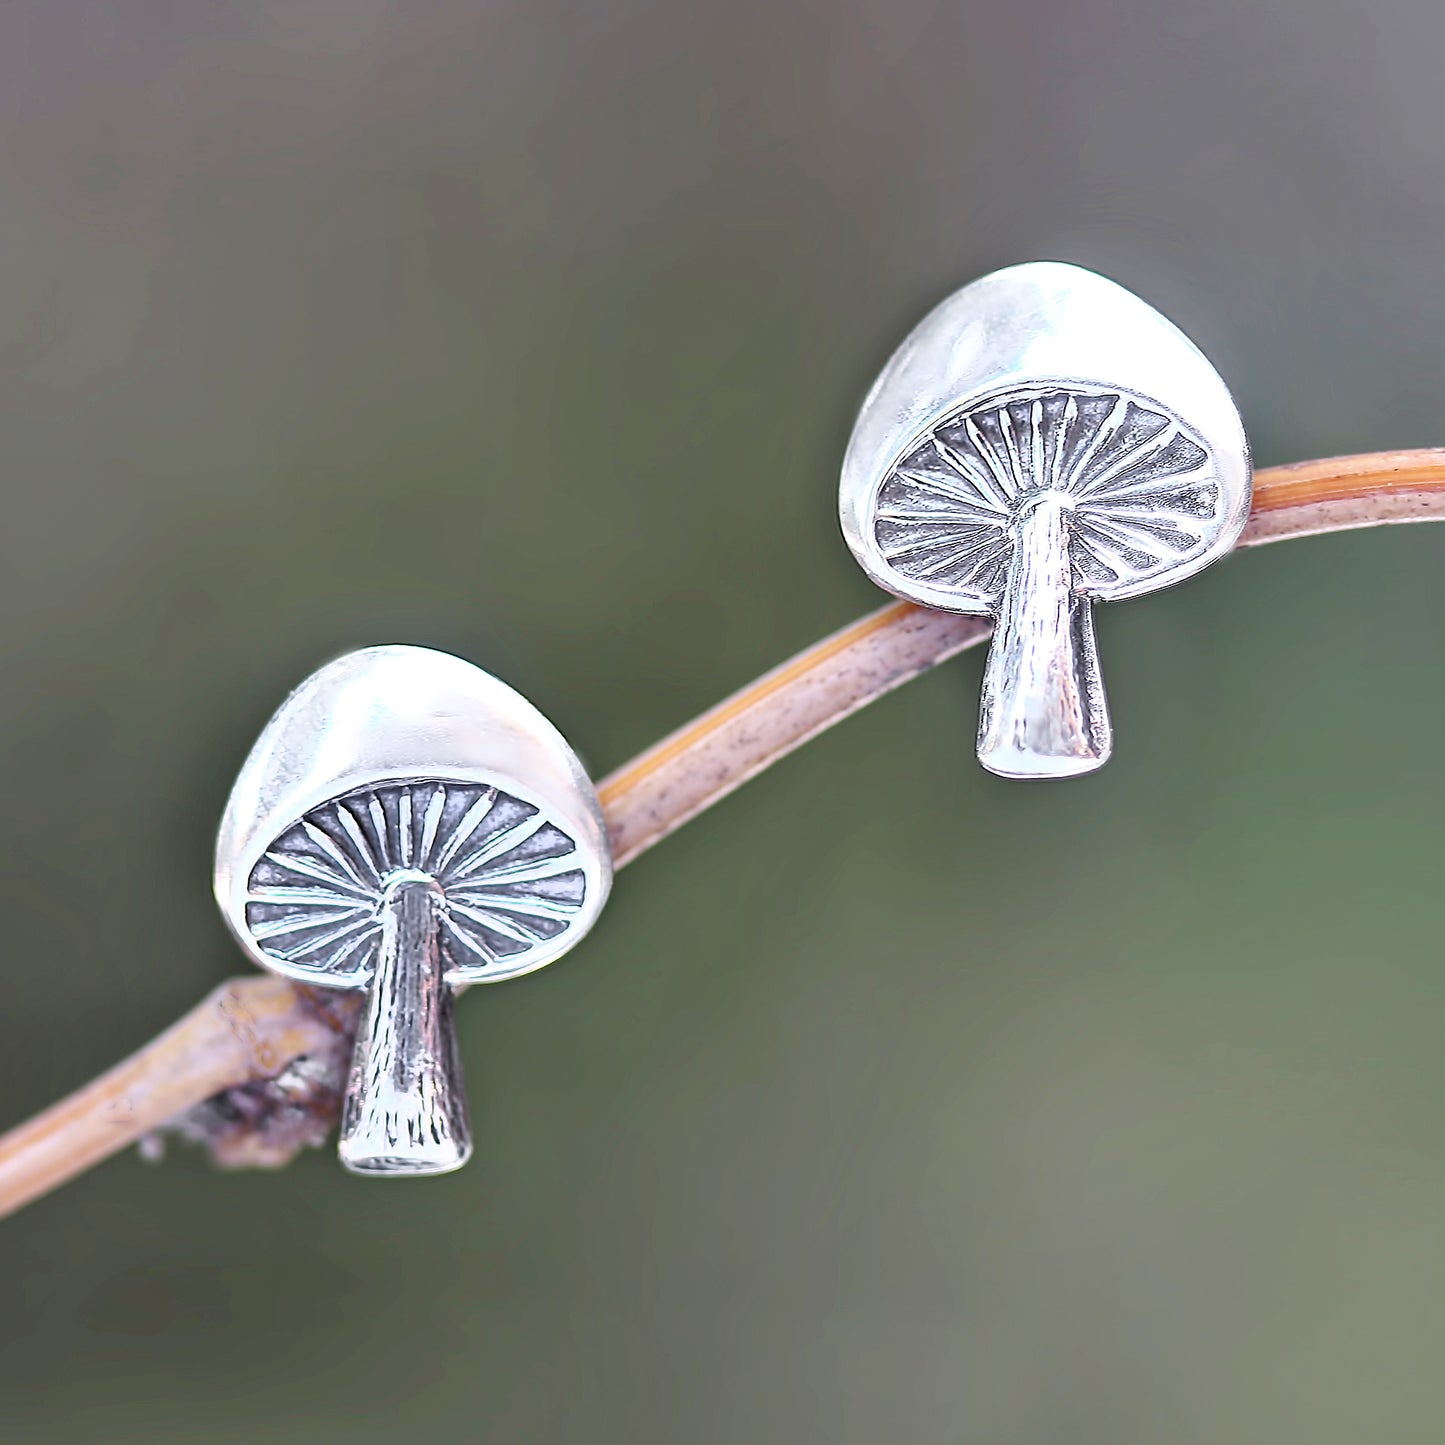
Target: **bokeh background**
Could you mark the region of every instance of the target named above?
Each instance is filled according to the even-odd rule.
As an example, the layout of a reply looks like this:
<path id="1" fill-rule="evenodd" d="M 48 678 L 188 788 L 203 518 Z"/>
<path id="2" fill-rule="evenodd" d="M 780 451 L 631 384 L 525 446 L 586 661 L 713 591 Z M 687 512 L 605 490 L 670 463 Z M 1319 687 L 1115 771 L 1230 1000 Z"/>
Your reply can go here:
<path id="1" fill-rule="evenodd" d="M 1421 0 L 873 0 L 869 3 L 546 0 L 9 0 L 0 15 L 0 693 L 3 1118 L 16 1122 L 133 1049 L 242 963 L 209 898 L 210 839 L 234 772 L 267 715 L 300 676 L 345 647 L 394 639 L 453 649 L 511 680 L 555 719 L 600 774 L 777 661 L 880 601 L 836 535 L 835 477 L 855 406 L 894 343 L 942 294 L 991 267 L 1042 255 L 1100 268 L 1176 318 L 1230 379 L 1262 463 L 1445 440 L 1445 9 Z M 467 998 L 459 1014 L 480 1150 L 464 1174 L 425 1184 L 358 1182 L 320 1151 L 281 1174 L 222 1175 L 182 1149 L 159 1167 L 119 1158 L 0 1226 L 0 1422 L 15 1442 L 830 1442 L 1008 1445 L 1438 1442 L 1445 1423 L 1445 986 L 1439 922 L 1445 861 L 1445 531 L 1419 527 L 1302 541 L 1232 559 L 1186 586 L 1101 616 L 1119 751 L 1104 775 L 1059 786 L 1006 785 L 973 764 L 978 655 L 917 681 L 792 757 L 626 871 L 596 934 L 556 968 Z"/>

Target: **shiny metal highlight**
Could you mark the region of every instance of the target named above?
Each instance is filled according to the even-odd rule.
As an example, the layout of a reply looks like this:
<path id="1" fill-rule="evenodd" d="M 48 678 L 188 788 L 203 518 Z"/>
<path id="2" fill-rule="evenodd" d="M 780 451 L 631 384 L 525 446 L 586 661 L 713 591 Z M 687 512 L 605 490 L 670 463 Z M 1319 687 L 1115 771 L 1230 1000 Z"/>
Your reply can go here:
<path id="1" fill-rule="evenodd" d="M 368 1010 L 356 1043 L 338 1149 L 348 1169 L 371 1175 L 432 1174 L 459 1168 L 473 1147 L 451 1018 L 454 990 L 530 972 L 561 955 L 589 930 L 607 897 L 612 871 L 606 830 L 593 787 L 562 736 L 520 695 L 471 664 L 425 648 L 383 647 L 346 655 L 304 682 L 266 727 L 238 779 L 220 828 L 215 879 L 217 900 L 243 947 L 263 967 L 312 985 L 369 990 Z"/>
<path id="2" fill-rule="evenodd" d="M 1043 262 L 1008 268 L 965 287 L 930 314 L 894 354 L 864 403 L 844 460 L 839 513 L 846 539 L 866 572 L 887 591 L 924 605 L 997 619 L 981 700 L 978 755 L 985 768 L 1010 778 L 1056 778 L 1093 771 L 1109 758 L 1113 738 L 1094 636 L 1092 603 L 1134 597 L 1188 577 L 1229 551 L 1247 519 L 1251 496 L 1251 464 L 1239 415 L 1221 379 L 1193 344 L 1153 309 L 1115 284 L 1077 267 Z"/>

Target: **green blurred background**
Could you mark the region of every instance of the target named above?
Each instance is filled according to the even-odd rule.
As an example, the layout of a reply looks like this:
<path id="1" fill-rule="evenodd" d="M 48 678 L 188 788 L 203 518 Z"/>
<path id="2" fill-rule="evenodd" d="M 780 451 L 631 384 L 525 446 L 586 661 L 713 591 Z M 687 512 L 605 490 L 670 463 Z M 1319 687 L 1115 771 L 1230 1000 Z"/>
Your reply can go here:
<path id="1" fill-rule="evenodd" d="M 1445 440 L 1445 9 L 1424 0 L 977 0 L 846 3 L 603 0 L 11 0 L 0 12 L 0 746 L 9 829 L 1 846 L 3 1122 L 18 1121 L 135 1047 L 243 963 L 209 898 L 210 838 L 236 768 L 270 710 L 306 671 L 348 646 L 395 639 L 453 649 L 507 678 L 550 714 L 599 773 L 878 600 L 836 534 L 835 477 L 857 400 L 903 332 L 944 293 L 991 267 L 1041 255 L 1095 266 L 1153 301 L 1199 341 L 1236 390 L 1261 463 Z M 978 655 L 916 682 L 783 763 L 625 872 L 597 932 L 557 968 L 467 998 L 459 1017 L 480 1147 L 465 1173 L 426 1184 L 359 1182 L 321 1151 L 279 1174 L 220 1175 L 194 1154 L 115 1160 L 0 1227 L 0 1435 L 23 1442 L 873 1442 L 1003 1445 L 1438 1442 L 1445 1433 L 1445 963 L 1440 946 L 1445 530 L 1393 528 L 1258 551 L 1100 619 L 1119 750 L 1104 775 L 1058 786 L 1006 785 L 974 765 Z"/>

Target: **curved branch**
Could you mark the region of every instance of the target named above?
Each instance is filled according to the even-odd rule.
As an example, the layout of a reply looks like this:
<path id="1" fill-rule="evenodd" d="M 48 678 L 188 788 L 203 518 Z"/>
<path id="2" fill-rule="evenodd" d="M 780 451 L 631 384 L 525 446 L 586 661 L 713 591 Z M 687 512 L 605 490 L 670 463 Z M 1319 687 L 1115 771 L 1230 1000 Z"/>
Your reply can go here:
<path id="1" fill-rule="evenodd" d="M 917 674 L 986 639 L 992 631 L 989 619 L 935 611 L 900 602 L 884 607 L 814 645 L 697 718 L 606 778 L 598 788 L 610 823 L 616 863 L 621 866 L 796 747 Z M 1239 547 L 1339 530 L 1445 518 L 1445 448 L 1311 461 L 1262 471 L 1255 476 L 1254 506 Z"/>
<path id="2" fill-rule="evenodd" d="M 303 1143 L 316 1142 L 335 1113 L 339 1078 L 356 1012 L 338 1000 L 266 975 L 253 975 L 224 984 L 165 1033 L 94 1082 L 0 1138 L 0 1218 L 218 1095 L 253 1099 L 255 1109 L 228 1108 L 221 1140 L 207 1140 L 223 1164 L 283 1164 Z M 804 742 L 927 669 L 988 638 L 989 621 L 896 602 L 860 619 L 760 678 L 608 776 L 598 787 L 620 867 Z M 1269 469 L 1256 474 L 1253 512 L 1238 546 L 1246 547 L 1326 532 L 1396 523 L 1445 519 L 1445 454 L 1445 448 L 1328 459 Z M 286 1077 L 301 1058 L 322 1063 L 310 1080 Z M 276 1114 L 280 1081 L 286 1129 L 267 1135 Z"/>

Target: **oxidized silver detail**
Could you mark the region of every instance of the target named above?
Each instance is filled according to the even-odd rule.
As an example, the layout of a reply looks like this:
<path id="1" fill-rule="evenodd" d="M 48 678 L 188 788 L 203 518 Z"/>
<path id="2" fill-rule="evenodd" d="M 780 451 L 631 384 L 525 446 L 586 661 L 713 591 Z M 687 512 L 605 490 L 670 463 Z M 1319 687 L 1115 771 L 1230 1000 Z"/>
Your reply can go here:
<path id="1" fill-rule="evenodd" d="M 471 1152 L 470 1124 L 451 1015 L 453 987 L 486 980 L 489 970 L 561 935 L 583 906 L 587 889 L 575 842 L 537 807 L 491 786 L 428 779 L 359 790 L 313 810 L 282 834 L 251 870 L 245 919 L 260 948 L 294 974 L 315 969 L 317 982 L 371 989 L 368 1011 L 359 1031 L 340 1127 L 340 1158 L 356 1173 L 434 1173 L 461 1166 Z"/>
<path id="2" fill-rule="evenodd" d="M 537 808 L 492 786 L 429 780 L 360 790 L 312 811 L 281 835 L 251 871 L 246 909 L 249 930 L 265 952 L 292 972 L 315 970 L 318 982 L 354 987 L 368 987 L 375 973 L 383 926 L 382 901 L 395 878 L 428 878 L 440 893 L 440 950 L 446 981 L 453 986 L 483 981 L 488 969 L 560 934 L 585 902 L 586 878 L 576 862 L 576 843 Z"/>
<path id="3" fill-rule="evenodd" d="M 445 900 L 432 877 L 401 869 L 388 877 L 379 903 L 380 929 L 369 1007 L 357 1035 L 340 1124 L 339 1153 L 344 1164 L 358 1174 L 437 1173 L 461 1166 L 471 1152 L 471 1133 L 452 1016 L 452 992 L 445 980 L 441 937 Z"/>
<path id="4" fill-rule="evenodd" d="M 880 551 L 891 567 L 904 576 L 954 590 L 992 608 L 1002 603 L 1007 573 L 1016 551 L 1020 526 L 1045 497 L 1054 499 L 1062 513 L 1073 591 L 1102 600 L 1126 595 L 1204 548 L 1221 515 L 1221 491 L 1211 472 L 1208 453 L 1184 425 L 1147 401 L 1119 392 L 1043 387 L 995 398 L 946 418 L 890 472 L 880 491 L 873 529 Z"/>
<path id="5" fill-rule="evenodd" d="M 259 964 L 303 983 L 369 992 L 367 1010 L 357 1036 L 343 1109 L 339 1153 L 347 1168 L 366 1174 L 432 1174 L 458 1168 L 472 1147 L 452 1019 L 455 989 L 517 976 L 558 958 L 591 928 L 607 896 L 612 870 L 605 823 L 591 783 L 566 741 L 534 707 L 506 685 L 458 658 L 416 647 L 378 647 L 346 655 L 309 677 L 272 718 L 242 769 L 221 824 L 216 853 L 215 895 L 237 938 Z"/>
<path id="6" fill-rule="evenodd" d="M 860 411 L 843 465 L 839 496 L 842 530 L 858 561 L 879 585 L 918 604 L 996 618 L 982 692 L 977 753 L 985 768 L 1013 779 L 1062 777 L 1095 770 L 1109 758 L 1113 740 L 1094 636 L 1092 602 L 1126 599 L 1180 581 L 1226 554 L 1248 518 L 1251 491 L 1249 452 L 1237 411 L 1222 380 L 1194 345 L 1157 312 L 1113 283 L 1074 266 L 1042 262 L 1008 268 L 966 286 L 930 313 L 890 359 Z"/>

